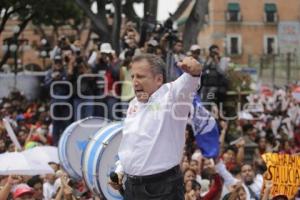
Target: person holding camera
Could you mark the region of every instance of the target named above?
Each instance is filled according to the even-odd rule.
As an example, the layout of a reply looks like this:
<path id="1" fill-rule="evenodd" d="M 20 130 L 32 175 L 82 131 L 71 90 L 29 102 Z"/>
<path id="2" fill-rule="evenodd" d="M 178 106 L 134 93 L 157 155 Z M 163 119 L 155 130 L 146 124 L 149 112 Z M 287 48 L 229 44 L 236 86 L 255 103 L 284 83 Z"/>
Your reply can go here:
<path id="1" fill-rule="evenodd" d="M 213 103 L 217 105 L 219 109 L 219 105 L 222 102 L 224 102 L 228 85 L 228 81 L 226 76 L 224 72 L 221 67 L 221 61 L 220 50 L 218 46 L 216 45 L 211 45 L 209 49 L 209 55 L 206 60 L 204 64 L 203 72 L 201 80 L 201 86 L 200 90 L 202 102 L 208 103 L 209 104 Z M 211 107 L 209 106 L 205 106 L 209 109 Z"/>
<path id="2" fill-rule="evenodd" d="M 126 117 L 124 121 L 123 136 L 119 148 L 119 160 L 115 171 L 118 175 L 119 181 L 114 182 L 110 182 L 111 186 L 116 189 L 120 189 L 123 177 L 126 177 L 124 197 L 125 200 L 135 200 L 148 199 L 165 200 L 170 199 L 183 200 L 184 196 L 183 179 L 179 165 L 183 154 L 185 137 L 184 132 L 187 122 L 191 104 L 193 99 L 193 94 L 196 90 L 198 85 L 202 69 L 202 65 L 191 57 L 186 57 L 183 61 L 177 64 L 186 72 L 176 80 L 170 83 L 166 83 L 165 64 L 162 59 L 155 55 L 151 54 L 142 54 L 133 58 L 131 64 L 132 78 L 135 94 L 135 98 L 130 102 Z"/>
<path id="3" fill-rule="evenodd" d="M 52 134 L 53 145 L 57 145 L 60 137 L 65 128 L 69 125 L 70 121 L 69 117 L 71 113 L 70 109 L 65 104 L 70 102 L 69 94 L 71 93 L 69 86 L 67 85 L 69 82 L 69 78 L 66 70 L 63 64 L 62 56 L 56 55 L 54 58 L 52 66 L 47 72 L 44 80 L 44 84 L 45 88 L 52 91 L 50 92 L 51 96 L 51 107 L 52 111 L 51 115 L 53 127 Z"/>
<path id="4" fill-rule="evenodd" d="M 50 53 L 50 59 L 52 59 L 53 60 L 55 56 L 60 55 L 64 55 L 64 51 L 70 51 L 71 49 L 70 43 L 67 37 L 65 36 L 61 36 L 57 42 L 57 44 Z"/>
<path id="5" fill-rule="evenodd" d="M 97 98 L 98 103 L 105 103 L 106 108 L 102 109 L 99 105 L 95 108 L 96 110 L 95 115 L 98 116 L 105 117 L 111 120 L 115 120 L 117 117 L 115 112 L 115 104 L 119 102 L 119 97 L 120 97 L 118 84 L 114 84 L 119 80 L 119 72 L 120 68 L 118 60 L 114 56 L 114 51 L 109 43 L 103 43 L 100 47 L 100 54 L 98 54 L 97 62 L 92 69 L 94 74 L 98 74 L 98 78 L 97 80 L 99 84 L 97 84 L 96 92 L 96 96 L 101 96 L 101 99 Z"/>
<path id="6" fill-rule="evenodd" d="M 68 73 L 71 84 L 72 82 L 73 90 L 72 102 L 73 108 L 73 117 L 74 121 L 94 115 L 94 100 L 90 97 L 94 96 L 94 93 L 96 82 L 95 78 L 93 76 L 89 76 L 91 73 L 91 68 L 87 64 L 84 59 L 79 52 L 74 52 L 69 58 L 68 69 Z"/>

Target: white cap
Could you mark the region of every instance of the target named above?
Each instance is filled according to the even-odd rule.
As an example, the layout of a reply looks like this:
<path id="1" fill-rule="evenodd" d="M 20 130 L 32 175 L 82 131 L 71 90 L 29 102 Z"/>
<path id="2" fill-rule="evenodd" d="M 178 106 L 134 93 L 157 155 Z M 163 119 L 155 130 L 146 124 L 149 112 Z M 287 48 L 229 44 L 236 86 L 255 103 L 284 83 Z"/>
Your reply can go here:
<path id="1" fill-rule="evenodd" d="M 195 44 L 190 47 L 190 51 L 193 51 L 200 50 L 200 46 L 196 44 Z"/>
<path id="2" fill-rule="evenodd" d="M 154 46 L 154 47 L 158 46 L 158 42 L 156 40 L 152 39 L 148 41 L 148 44 Z"/>
<path id="3" fill-rule="evenodd" d="M 110 44 L 111 43 L 103 43 L 102 45 L 101 43 L 100 52 L 101 53 L 108 53 L 106 54 L 113 53 L 114 52 Z"/>

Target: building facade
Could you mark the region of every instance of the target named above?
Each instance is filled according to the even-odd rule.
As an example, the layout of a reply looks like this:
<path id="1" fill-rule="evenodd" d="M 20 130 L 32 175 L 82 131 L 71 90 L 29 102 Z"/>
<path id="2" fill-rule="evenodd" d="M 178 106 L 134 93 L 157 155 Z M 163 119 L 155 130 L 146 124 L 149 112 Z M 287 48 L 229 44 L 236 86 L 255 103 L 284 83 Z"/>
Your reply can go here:
<path id="1" fill-rule="evenodd" d="M 207 24 L 200 33 L 198 39 L 199 44 L 204 48 L 208 48 L 212 44 L 217 44 L 224 50 L 224 54 L 231 57 L 234 62 L 246 65 L 251 57 L 259 57 L 263 55 L 273 55 L 291 53 L 300 54 L 300 0 L 214 0 L 210 0 L 209 13 L 207 17 Z"/>

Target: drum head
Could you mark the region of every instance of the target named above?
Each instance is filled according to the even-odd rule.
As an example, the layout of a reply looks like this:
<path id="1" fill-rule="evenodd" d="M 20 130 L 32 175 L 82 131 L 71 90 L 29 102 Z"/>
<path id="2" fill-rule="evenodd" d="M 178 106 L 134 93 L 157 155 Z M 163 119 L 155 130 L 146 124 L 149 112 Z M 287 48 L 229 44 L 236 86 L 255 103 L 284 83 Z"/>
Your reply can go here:
<path id="1" fill-rule="evenodd" d="M 109 200 L 118 200 L 123 199 L 119 192 L 110 187 L 108 183 L 110 179 L 109 176 L 111 172 L 115 170 L 115 164 L 118 159 L 117 153 L 118 153 L 119 146 L 122 136 L 122 123 L 118 122 L 116 123 L 112 123 L 105 127 L 101 129 L 97 132 L 92 140 L 88 145 L 84 154 L 83 175 L 89 189 L 99 195 L 104 197 Z"/>
<path id="2" fill-rule="evenodd" d="M 60 139 L 58 148 L 59 152 L 59 156 L 61 164 L 64 169 L 72 178 L 77 179 L 81 179 L 82 177 L 81 162 L 84 151 L 87 145 L 90 140 L 99 129 L 108 124 L 107 120 L 103 118 L 94 117 L 90 117 L 85 119 L 80 120 L 73 123 L 69 126 L 67 128 L 63 133 Z"/>

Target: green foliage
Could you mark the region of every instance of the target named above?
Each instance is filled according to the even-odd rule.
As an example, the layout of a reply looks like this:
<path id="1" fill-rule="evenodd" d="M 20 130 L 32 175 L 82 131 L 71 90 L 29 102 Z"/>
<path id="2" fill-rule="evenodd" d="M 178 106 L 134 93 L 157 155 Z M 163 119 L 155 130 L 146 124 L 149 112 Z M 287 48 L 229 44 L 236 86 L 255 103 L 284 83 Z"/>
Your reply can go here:
<path id="1" fill-rule="evenodd" d="M 32 4 L 33 8 L 33 12 L 35 12 L 35 16 L 32 22 L 36 25 L 44 25 L 48 26 L 50 25 L 54 26 L 71 25 L 79 25 L 81 22 L 83 18 L 83 13 L 81 9 L 77 6 L 73 0 L 43 0 L 41 1 L 37 1 L 36 0 L 34 4 Z"/>
<path id="2" fill-rule="evenodd" d="M 16 17 L 21 21 L 32 15 L 34 16 L 32 20 L 33 24 L 38 25 L 44 25 L 48 26 L 50 25 L 54 26 L 71 25 L 75 26 L 80 24 L 83 18 L 83 12 L 76 4 L 73 0 L 0 0 L 0 10 L 5 11 L 3 10 L 12 11 L 12 16 Z"/>
<path id="3" fill-rule="evenodd" d="M 228 79 L 230 80 L 229 83 L 229 90 L 234 91 L 239 91 L 237 90 L 243 91 L 247 91 L 251 90 L 250 87 L 251 82 L 251 78 L 249 74 L 241 73 L 243 72 L 232 69 L 229 69 L 227 72 Z"/>

